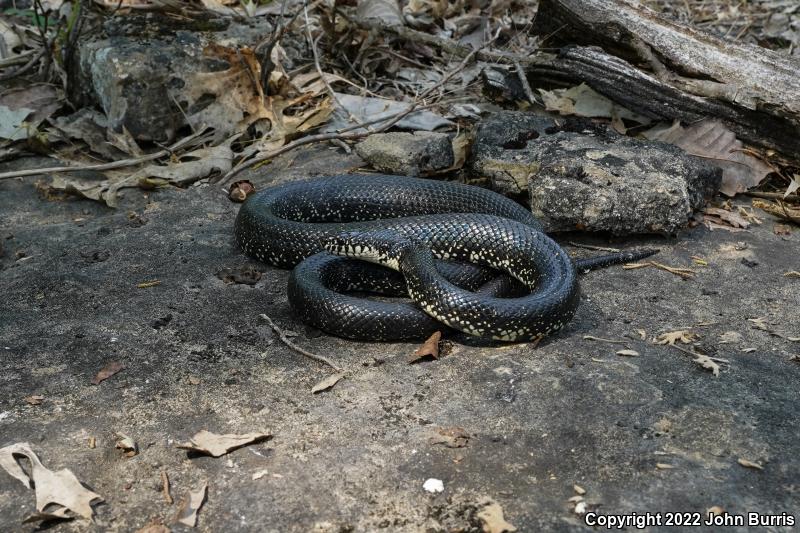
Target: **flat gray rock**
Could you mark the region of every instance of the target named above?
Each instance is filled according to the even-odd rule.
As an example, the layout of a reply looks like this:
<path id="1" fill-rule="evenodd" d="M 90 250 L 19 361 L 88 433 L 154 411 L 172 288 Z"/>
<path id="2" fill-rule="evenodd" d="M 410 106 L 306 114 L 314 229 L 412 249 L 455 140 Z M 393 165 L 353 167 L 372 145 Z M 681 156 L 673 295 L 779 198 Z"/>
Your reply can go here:
<path id="1" fill-rule="evenodd" d="M 252 93 L 242 79 L 241 87 L 217 86 L 221 79 L 230 83 L 234 74 L 224 77 L 220 73 L 242 65 L 228 60 L 232 47 L 238 45 L 253 46 L 271 27 L 263 21 L 231 24 L 225 18 L 191 21 L 178 21 L 161 16 L 137 15 L 110 19 L 95 38 L 82 40 L 79 46 L 77 65 L 69 71 L 72 79 L 70 99 L 79 106 L 97 104 L 104 110 L 110 125 L 116 132 L 126 128 L 136 140 L 165 142 L 171 140 L 178 129 L 190 124 L 195 127 L 214 126 L 221 136 L 239 124 L 247 110 L 247 102 L 231 103 Z"/>
<path id="2" fill-rule="evenodd" d="M 511 195 L 529 195 L 532 212 L 540 218 L 547 231 L 568 231 L 573 230 L 606 231 L 616 235 L 639 233 L 673 234 L 684 227 L 695 210 L 701 207 L 720 188 L 721 172 L 717 167 L 674 146 L 657 142 L 642 141 L 619 135 L 580 121 L 567 121 L 560 125 L 551 119 L 523 113 L 499 113 L 485 122 L 479 129 L 470 165 L 473 173 L 488 177 L 496 190 Z"/>
<path id="3" fill-rule="evenodd" d="M 800 408 L 798 344 L 785 338 L 800 333 L 800 281 L 781 275 L 797 268 L 800 234 L 775 235 L 773 216 L 761 214 L 764 223 L 739 233 L 692 228 L 679 240 L 650 236 L 611 240 L 594 237 L 585 242 L 600 246 L 659 247 L 658 262 L 687 267 L 695 254 L 708 260 L 691 281 L 654 268 L 611 268 L 581 276 L 581 304 L 567 329 L 539 343 L 480 347 L 457 342 L 438 360 L 406 363 L 418 344 L 351 342 L 308 330 L 290 311 L 286 297 L 287 272 L 248 260 L 233 244 L 233 222 L 239 208 L 214 186 L 127 192 L 118 211 L 88 200 L 45 201 L 34 185 L 45 177 L 0 181 L 0 358 L 0 446 L 28 441 L 48 469 L 67 468 L 107 502 L 96 507 L 95 525 L 58 524 L 47 531 L 136 531 L 158 516 L 169 522 L 178 508 L 163 501 L 161 471 L 167 472 L 176 502 L 208 480 L 208 499 L 199 512 L 197 532 L 481 532 L 485 500 L 494 499 L 518 532 L 594 532 L 575 511 L 575 485 L 582 486 L 587 510 L 612 515 L 670 511 L 703 512 L 716 505 L 735 513 L 796 513 L 800 456 L 794 415 Z M 358 159 L 322 145 L 289 152 L 248 176 L 259 190 L 276 184 L 352 168 Z M 203 429 L 219 434 L 269 431 L 274 439 L 240 448 L 221 458 L 194 455 L 174 447 Z M 35 511 L 34 492 L 0 469 L 0 531 L 33 531 L 21 521 Z M 258 316 L 265 312 L 305 350 L 331 358 L 347 375 L 329 391 L 312 395 L 311 388 L 331 374 L 331 370 L 289 349 Z M 698 340 L 682 347 L 716 357 L 722 369 L 716 377 L 676 348 L 651 342 L 659 333 L 690 328 Z M 129 458 L 113 447 L 120 431 L 139 443 L 140 454 Z M 256 284 L 226 282 L 221 270 L 262 273 Z M 90 383 L 98 371 L 115 360 L 127 368 L 97 386 Z M 55 164 L 38 157 L 0 164 L 2 171 Z M 442 436 L 455 433 L 470 437 L 461 449 L 442 444 Z M 445 492 L 433 495 L 422 488 L 430 478 L 442 480 Z M 726 533 L 749 533 L 753 527 L 715 528 Z M 754 316 L 780 336 L 752 327 Z M 739 458 L 760 464 L 763 470 L 741 466 Z M 638 358 L 615 355 L 621 349 L 636 350 Z M 44 396 L 40 406 L 25 402 L 32 395 Z M 659 531 L 709 531 L 684 527 Z M 139 284 L 156 280 L 161 284 L 139 288 Z"/>
<path id="4" fill-rule="evenodd" d="M 372 134 L 356 146 L 356 152 L 375 169 L 383 172 L 401 175 L 418 176 L 453 166 L 454 156 L 451 141 L 447 134 L 442 133 L 418 131 L 414 133 L 399 132 Z"/>

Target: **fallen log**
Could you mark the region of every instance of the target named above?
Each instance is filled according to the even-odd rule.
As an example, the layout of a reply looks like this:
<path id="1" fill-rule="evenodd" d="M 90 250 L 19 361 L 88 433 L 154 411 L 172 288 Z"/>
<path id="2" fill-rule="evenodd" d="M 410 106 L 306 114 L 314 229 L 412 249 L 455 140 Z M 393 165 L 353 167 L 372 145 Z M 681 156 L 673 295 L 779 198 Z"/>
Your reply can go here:
<path id="1" fill-rule="evenodd" d="M 528 78 L 532 85 L 564 85 L 582 81 L 598 92 L 639 113 L 657 119 L 677 119 L 688 122 L 711 116 L 719 118 L 746 143 L 780 151 L 791 159 L 800 160 L 800 60 L 783 56 L 758 46 L 733 42 L 666 20 L 650 10 L 626 0 L 541 0 L 532 31 L 545 38 L 544 46 L 565 43 L 557 55 L 538 54 L 527 63 Z"/>

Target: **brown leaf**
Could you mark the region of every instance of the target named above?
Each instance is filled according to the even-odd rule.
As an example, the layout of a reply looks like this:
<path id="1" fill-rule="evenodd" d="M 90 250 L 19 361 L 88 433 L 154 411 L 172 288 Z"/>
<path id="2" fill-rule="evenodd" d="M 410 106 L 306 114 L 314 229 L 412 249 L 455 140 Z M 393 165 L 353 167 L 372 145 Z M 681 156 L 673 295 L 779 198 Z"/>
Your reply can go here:
<path id="1" fill-rule="evenodd" d="M 334 386 L 344 377 L 344 373 L 335 373 L 315 384 L 310 391 L 314 394 L 330 389 Z"/>
<path id="2" fill-rule="evenodd" d="M 159 517 L 156 518 L 151 519 L 149 523 L 144 526 L 136 531 L 135 533 L 171 533 L 171 529 L 164 525 Z"/>
<path id="3" fill-rule="evenodd" d="M 764 469 L 763 465 L 760 464 L 740 457 L 737 462 L 742 466 L 755 469 L 762 470 Z"/>
<path id="4" fill-rule="evenodd" d="M 630 349 L 623 349 L 625 350 L 620 350 L 616 352 L 616 355 L 632 357 L 635 357 L 641 355 L 637 351 Z"/>
<path id="5" fill-rule="evenodd" d="M 117 433 L 118 440 L 115 445 L 115 448 L 122 450 L 125 457 L 132 457 L 138 454 L 138 446 L 134 439 L 128 436 L 123 433 Z"/>
<path id="6" fill-rule="evenodd" d="M 653 340 L 654 344 L 663 345 L 673 345 L 677 342 L 680 342 L 684 344 L 689 344 L 697 338 L 697 335 L 688 330 L 679 330 L 675 331 L 667 332 L 658 336 Z"/>
<path id="7" fill-rule="evenodd" d="M 412 363 L 416 362 L 426 357 L 431 357 L 434 359 L 438 359 L 439 355 L 439 344 L 442 335 L 440 331 L 436 331 L 425 341 L 423 345 L 419 348 L 410 356 L 408 358 L 407 362 Z"/>
<path id="8" fill-rule="evenodd" d="M 444 427 L 436 428 L 436 434 L 431 436 L 428 441 L 432 444 L 442 444 L 450 448 L 460 448 L 465 447 L 468 443 L 470 436 L 462 427 Z"/>
<path id="9" fill-rule="evenodd" d="M 34 396 L 29 396 L 25 398 L 25 400 L 28 404 L 33 405 L 41 405 L 44 399 L 44 396 L 38 395 L 32 395 Z"/>
<path id="10" fill-rule="evenodd" d="M 92 380 L 91 383 L 95 385 L 99 385 L 103 381 L 111 377 L 125 368 L 124 363 L 117 361 L 112 361 L 105 365 L 96 375 Z"/>
<path id="11" fill-rule="evenodd" d="M 658 140 L 679 146 L 690 154 L 701 157 L 722 168 L 723 172 L 720 191 L 729 197 L 757 186 L 773 169 L 759 159 L 743 151 L 743 145 L 728 128 L 717 119 L 706 119 L 693 124 L 684 129 L 678 121 L 667 127 L 660 125 L 642 133 L 645 138 L 652 140 Z"/>
<path id="12" fill-rule="evenodd" d="M 191 492 L 185 497 L 181 501 L 177 514 L 174 521 L 191 527 L 195 527 L 197 523 L 197 514 L 204 503 L 207 495 L 208 484 L 205 481 L 198 490 Z"/>
<path id="13" fill-rule="evenodd" d="M 66 469 L 54 472 L 44 467 L 28 443 L 16 443 L 0 449 L 0 466 L 13 477 L 19 480 L 28 488 L 35 487 L 36 503 L 36 509 L 42 514 L 47 506 L 56 505 L 91 520 L 93 516 L 92 502 L 96 500 L 103 501 L 102 497 L 84 487 L 72 472 Z M 30 461 L 30 475 L 21 467 L 17 460 L 20 456 L 26 458 Z M 67 518 L 66 512 L 60 509 L 48 510 L 47 515 L 55 515 L 59 518 Z"/>
<path id="14" fill-rule="evenodd" d="M 792 234 L 791 226 L 783 224 L 775 224 L 773 227 L 773 234 L 780 236 L 787 236 Z"/>
<path id="15" fill-rule="evenodd" d="M 502 507 L 497 503 L 492 500 L 489 500 L 484 503 L 483 509 L 476 514 L 483 524 L 483 531 L 486 533 L 508 533 L 518 531 L 513 525 L 505 520 Z"/>
<path id="16" fill-rule="evenodd" d="M 748 322 L 751 322 L 753 328 L 764 331 L 771 331 L 771 329 L 767 323 L 765 317 L 757 317 L 759 318 L 747 319 Z"/>
<path id="17" fill-rule="evenodd" d="M 740 228 L 745 229 L 749 227 L 750 223 L 743 217 L 737 213 L 720 208 L 710 207 L 706 207 L 703 212 L 706 218 L 710 219 L 715 222 L 729 225 L 734 228 Z"/>
<path id="18" fill-rule="evenodd" d="M 699 354 L 695 353 L 694 355 L 697 356 L 693 359 L 693 363 L 694 362 L 703 368 L 708 370 L 712 372 L 715 377 L 719 375 L 720 368 L 718 364 L 712 360 L 709 356 L 703 354 Z"/>
<path id="19" fill-rule="evenodd" d="M 185 449 L 202 453 L 216 457 L 224 455 L 233 450 L 249 444 L 256 443 L 271 437 L 271 434 L 257 432 L 245 434 L 227 434 L 221 435 L 212 433 L 206 430 L 202 430 L 190 438 L 190 442 L 182 444 L 177 444 L 177 448 Z"/>
<path id="20" fill-rule="evenodd" d="M 619 105 L 582 83 L 582 84 L 566 89 L 557 89 L 550 91 L 538 89 L 547 111 L 556 111 L 561 115 L 574 115 L 593 118 L 610 118 L 619 120 L 623 118 L 643 124 L 647 124 L 652 121 L 648 118 L 633 112 Z"/>
<path id="21" fill-rule="evenodd" d="M 726 344 L 739 342 L 742 340 L 742 336 L 739 332 L 733 331 L 727 331 L 720 335 L 720 339 L 719 344 Z"/>
<path id="22" fill-rule="evenodd" d="M 34 133 L 40 124 L 61 107 L 62 97 L 55 85 L 47 84 L 27 84 L 23 87 L 8 90 L 0 94 L 0 132 L 0 138 L 12 140 L 19 140 L 26 139 Z"/>

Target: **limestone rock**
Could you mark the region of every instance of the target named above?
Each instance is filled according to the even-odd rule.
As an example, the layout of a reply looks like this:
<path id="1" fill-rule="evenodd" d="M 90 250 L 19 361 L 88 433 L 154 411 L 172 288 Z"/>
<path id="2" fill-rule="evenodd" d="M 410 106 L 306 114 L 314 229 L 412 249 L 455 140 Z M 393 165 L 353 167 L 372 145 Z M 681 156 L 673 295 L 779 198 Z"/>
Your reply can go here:
<path id="1" fill-rule="evenodd" d="M 383 133 L 371 135 L 356 146 L 356 152 L 375 169 L 387 173 L 414 176 L 424 175 L 431 172 L 446 169 L 454 164 L 454 156 L 451 141 L 447 134 L 432 132 L 419 132 L 414 133 L 400 132 Z"/>
<path id="2" fill-rule="evenodd" d="M 252 45 L 271 30 L 264 20 L 234 24 L 223 18 L 181 21 L 153 14 L 110 18 L 97 35 L 80 42 L 76 63 L 69 69 L 70 83 L 70 100 L 78 106 L 97 104 L 105 111 L 110 125 L 116 132 L 126 128 L 136 140 L 165 142 L 171 140 L 178 129 L 187 125 L 212 125 L 224 130 L 225 123 L 232 128 L 242 119 L 231 104 L 220 110 L 213 89 L 204 90 L 203 80 L 208 80 L 209 84 L 233 66 L 226 56 L 226 51 L 238 45 Z M 226 98 L 235 98 L 234 91 L 227 91 Z M 246 110 L 246 103 L 242 103 L 240 110 Z"/>
<path id="3" fill-rule="evenodd" d="M 568 231 L 572 230 L 605 231 L 618 235 L 637 233 L 673 234 L 685 226 L 693 212 L 718 191 L 721 179 L 721 169 L 674 146 L 657 142 L 641 141 L 620 135 L 584 121 L 574 120 L 559 125 L 551 119 L 520 113 L 502 113 L 480 128 L 471 163 L 472 172 L 491 178 L 493 187 L 507 194 L 528 193 L 532 211 L 542 222 L 547 231 Z"/>

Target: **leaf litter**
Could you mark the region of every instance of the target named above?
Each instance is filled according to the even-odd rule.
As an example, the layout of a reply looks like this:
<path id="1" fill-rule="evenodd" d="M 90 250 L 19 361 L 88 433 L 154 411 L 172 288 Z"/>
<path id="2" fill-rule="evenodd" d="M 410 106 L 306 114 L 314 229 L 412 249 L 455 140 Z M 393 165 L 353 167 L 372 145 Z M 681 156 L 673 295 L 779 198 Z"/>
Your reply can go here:
<path id="1" fill-rule="evenodd" d="M 112 361 L 108 363 L 99 371 L 97 373 L 91 382 L 93 385 L 97 385 L 113 376 L 124 369 L 125 369 L 125 365 L 119 361 Z"/>
<path id="2" fill-rule="evenodd" d="M 766 163 L 745 151 L 742 142 L 738 140 L 733 132 L 716 119 L 705 119 L 684 128 L 678 120 L 670 125 L 658 125 L 642 133 L 645 138 L 669 143 L 680 147 L 690 154 L 701 157 L 722 168 L 722 182 L 720 191 L 727 196 L 733 196 L 759 185 L 774 169 Z"/>
<path id="3" fill-rule="evenodd" d="M 181 501 L 175 518 L 175 522 L 191 527 L 197 526 L 198 513 L 205 502 L 207 495 L 208 483 L 204 482 L 197 490 L 189 492 Z"/>
<path id="4" fill-rule="evenodd" d="M 189 442 L 176 445 L 177 448 L 193 451 L 215 457 L 219 457 L 244 446 L 260 442 L 267 439 L 271 438 L 271 434 L 263 432 L 256 432 L 244 434 L 216 434 L 206 430 L 202 430 L 190 438 Z"/>
<path id="5" fill-rule="evenodd" d="M 41 514 L 30 517 L 35 520 L 45 520 L 55 518 L 73 518 L 73 513 L 92 521 L 94 512 L 91 504 L 102 502 L 103 497 L 84 487 L 77 478 L 70 470 L 64 469 L 54 472 L 46 468 L 39 459 L 28 443 L 16 443 L 0 449 L 0 467 L 13 477 L 19 480 L 28 488 L 34 488 L 36 499 L 36 509 Z M 30 463 L 30 475 L 20 466 L 18 457 L 27 459 Z"/>

